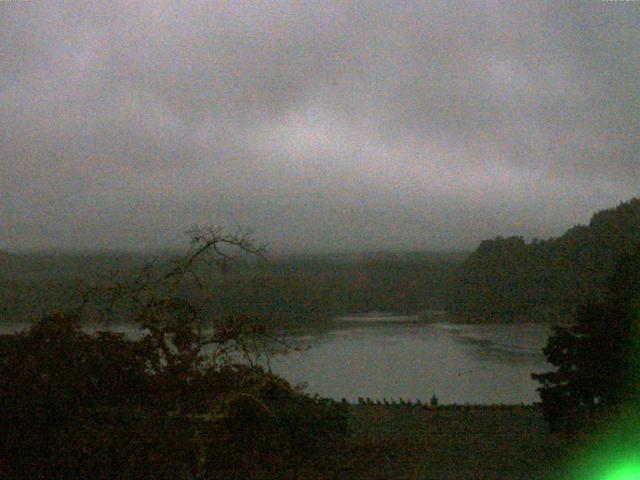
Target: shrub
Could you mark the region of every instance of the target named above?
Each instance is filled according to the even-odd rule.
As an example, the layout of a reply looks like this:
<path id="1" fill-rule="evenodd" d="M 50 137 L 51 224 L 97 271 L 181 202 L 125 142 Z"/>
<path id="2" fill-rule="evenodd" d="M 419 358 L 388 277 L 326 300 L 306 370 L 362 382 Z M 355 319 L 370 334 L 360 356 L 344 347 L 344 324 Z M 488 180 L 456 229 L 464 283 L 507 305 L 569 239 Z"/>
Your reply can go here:
<path id="1" fill-rule="evenodd" d="M 80 326 L 86 302 L 72 313 L 50 313 L 24 332 L 0 337 L 0 479 L 178 479 L 249 478 L 262 475 L 273 476 L 294 467 L 305 454 L 346 434 L 346 408 L 294 389 L 285 380 L 259 367 L 252 356 L 266 345 L 266 328 L 245 315 L 228 318 L 204 318 L 207 311 L 194 301 L 193 290 L 180 294 L 187 278 L 195 278 L 199 288 L 205 284 L 197 276 L 196 264 L 210 251 L 223 266 L 231 256 L 223 247 L 233 247 L 250 252 L 256 251 L 244 237 L 227 237 L 219 229 L 195 229 L 192 233 L 192 253 L 163 273 L 146 269 L 129 284 L 116 284 L 107 292 L 109 311 L 117 311 L 120 319 L 139 323 L 144 335 L 135 340 L 113 332 L 85 333 Z"/>
<path id="2" fill-rule="evenodd" d="M 240 365 L 215 366 L 194 360 L 190 366 L 182 364 L 180 369 L 157 368 L 160 349 L 154 347 L 153 338 L 148 335 L 134 341 L 115 333 L 85 334 L 74 318 L 58 314 L 46 317 L 24 333 L 0 336 L 0 408 L 3 428 L 0 443 L 0 470 L 3 478 L 57 479 L 78 478 L 120 479 L 137 478 L 205 478 L 217 471 L 227 472 L 265 469 L 325 444 L 346 433 L 345 407 L 319 398 L 310 397 L 294 389 L 284 380 L 259 368 Z M 194 391 L 194 398 L 179 398 L 178 392 L 186 397 Z"/>

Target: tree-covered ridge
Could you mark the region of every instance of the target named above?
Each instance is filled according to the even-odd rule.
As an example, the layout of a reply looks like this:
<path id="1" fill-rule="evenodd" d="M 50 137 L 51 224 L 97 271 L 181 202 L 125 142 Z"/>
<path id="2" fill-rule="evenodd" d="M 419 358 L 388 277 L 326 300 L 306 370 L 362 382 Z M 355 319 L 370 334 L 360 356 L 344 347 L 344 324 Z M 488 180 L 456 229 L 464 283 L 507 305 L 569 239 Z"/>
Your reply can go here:
<path id="1" fill-rule="evenodd" d="M 521 318 L 552 320 L 572 315 L 577 305 L 586 298 L 600 298 L 604 292 L 606 280 L 613 271 L 618 260 L 624 256 L 631 254 L 640 242 L 640 198 L 634 198 L 615 207 L 594 214 L 589 224 L 575 226 L 560 237 L 526 243 L 522 237 L 497 238 L 483 241 L 478 248 L 461 266 L 447 303 L 447 310 L 468 320 L 516 321 Z"/>
<path id="2" fill-rule="evenodd" d="M 211 302 L 217 313 L 234 314 L 241 313 L 264 314 L 297 322 L 316 318 L 325 319 L 338 315 L 376 310 L 412 314 L 425 310 L 444 308 L 447 288 L 451 284 L 455 270 L 467 253 L 398 252 L 354 255 L 311 255 L 269 258 L 265 261 L 238 260 L 223 273 L 215 268 L 203 267 L 202 275 L 211 279 L 218 287 Z M 111 284 L 114 278 L 126 279 L 155 257 L 151 255 L 116 252 L 92 254 L 11 254 L 4 262 L 0 260 L 0 323 L 24 322 L 69 305 L 75 305 L 82 301 L 82 292 L 91 286 L 105 287 Z M 173 260 L 170 254 L 156 257 L 156 266 Z"/>

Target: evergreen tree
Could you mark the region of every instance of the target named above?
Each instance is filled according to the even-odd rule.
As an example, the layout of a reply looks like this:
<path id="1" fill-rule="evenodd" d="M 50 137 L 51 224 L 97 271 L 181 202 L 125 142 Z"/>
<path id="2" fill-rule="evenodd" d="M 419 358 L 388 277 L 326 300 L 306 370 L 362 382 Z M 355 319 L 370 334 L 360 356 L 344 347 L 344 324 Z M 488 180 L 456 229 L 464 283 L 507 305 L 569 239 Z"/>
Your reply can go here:
<path id="1" fill-rule="evenodd" d="M 541 374 L 532 374 L 533 378 L 543 384 L 539 390 L 545 415 L 553 430 L 576 430 L 595 414 L 605 411 L 615 406 L 637 402 L 640 397 L 640 247 L 633 254 L 623 257 L 609 281 L 608 291 L 603 300 L 592 300 L 582 305 L 577 311 L 575 324 L 570 327 L 556 327 L 554 335 L 550 337 L 544 352 L 548 362 L 557 367 L 555 371 Z"/>

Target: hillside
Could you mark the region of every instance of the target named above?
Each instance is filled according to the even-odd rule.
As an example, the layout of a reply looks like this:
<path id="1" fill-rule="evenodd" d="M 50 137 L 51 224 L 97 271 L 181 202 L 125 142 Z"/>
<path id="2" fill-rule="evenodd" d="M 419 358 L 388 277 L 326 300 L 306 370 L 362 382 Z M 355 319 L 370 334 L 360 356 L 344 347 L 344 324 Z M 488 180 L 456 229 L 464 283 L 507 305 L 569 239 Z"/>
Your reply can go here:
<path id="1" fill-rule="evenodd" d="M 414 314 L 424 310 L 444 308 L 447 286 L 451 284 L 455 270 L 461 263 L 464 253 L 403 252 L 357 255 L 315 255 L 278 258 L 264 262 L 239 261 L 224 274 L 215 269 L 200 273 L 214 281 L 210 301 L 212 313 L 225 315 L 234 313 L 261 314 L 286 319 L 296 323 L 316 319 L 325 319 L 337 315 L 375 310 Z M 81 292 L 91 285 L 108 286 L 116 279 L 125 279 L 133 275 L 150 257 L 138 254 L 28 254 L 10 255 L 4 262 L 0 262 L 0 322 L 21 322 L 36 318 L 47 312 L 76 306 L 81 300 Z M 159 257 L 158 265 L 170 261 L 170 257 Z"/>
<path id="2" fill-rule="evenodd" d="M 595 213 L 588 225 L 577 225 L 560 237 L 527 243 L 520 237 L 500 238 L 483 241 L 475 252 L 467 258 L 459 269 L 447 302 L 447 309 L 452 313 L 469 321 L 515 321 L 525 318 L 529 320 L 555 320 L 569 316 L 583 299 L 601 296 L 607 278 L 612 272 L 617 260 L 626 254 L 630 254 L 640 243 L 640 198 L 635 198 L 616 207 Z"/>

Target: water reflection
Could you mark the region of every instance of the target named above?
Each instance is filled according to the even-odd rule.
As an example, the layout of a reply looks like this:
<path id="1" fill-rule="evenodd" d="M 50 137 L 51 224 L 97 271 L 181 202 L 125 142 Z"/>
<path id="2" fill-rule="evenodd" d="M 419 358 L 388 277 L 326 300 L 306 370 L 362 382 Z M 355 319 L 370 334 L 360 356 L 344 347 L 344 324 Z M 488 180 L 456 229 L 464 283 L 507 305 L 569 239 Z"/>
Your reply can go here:
<path id="1" fill-rule="evenodd" d="M 305 337 L 311 348 L 305 351 L 277 357 L 272 363 L 273 369 L 294 383 L 306 382 L 310 393 L 355 401 L 359 397 L 427 400 L 434 392 L 443 403 L 531 403 L 538 400 L 537 383 L 531 380 L 530 373 L 548 370 L 541 351 L 551 330 L 549 326 L 536 324 L 516 325 L 461 325 L 387 322 L 376 324 L 347 324 L 340 322 L 335 324 L 335 329 Z"/>
<path id="2" fill-rule="evenodd" d="M 310 346 L 305 350 L 275 357 L 271 363 L 273 370 L 295 384 L 306 383 L 308 392 L 339 399 L 344 398 L 354 402 L 358 398 L 428 400 L 434 393 L 442 403 L 530 403 L 540 400 L 536 390 L 538 384 L 530 379 L 530 374 L 549 370 L 541 351 L 552 331 L 550 325 L 538 324 L 508 325 L 467 325 L 440 323 L 421 323 L 413 321 L 394 322 L 388 318 L 379 322 L 335 322 L 330 329 L 297 335 L 288 340 L 294 344 Z M 123 331 L 132 338 L 138 338 L 142 333 L 138 327 L 120 325 L 111 329 Z M 29 324 L 0 324 L 0 333 L 12 333 L 26 328 Z"/>

